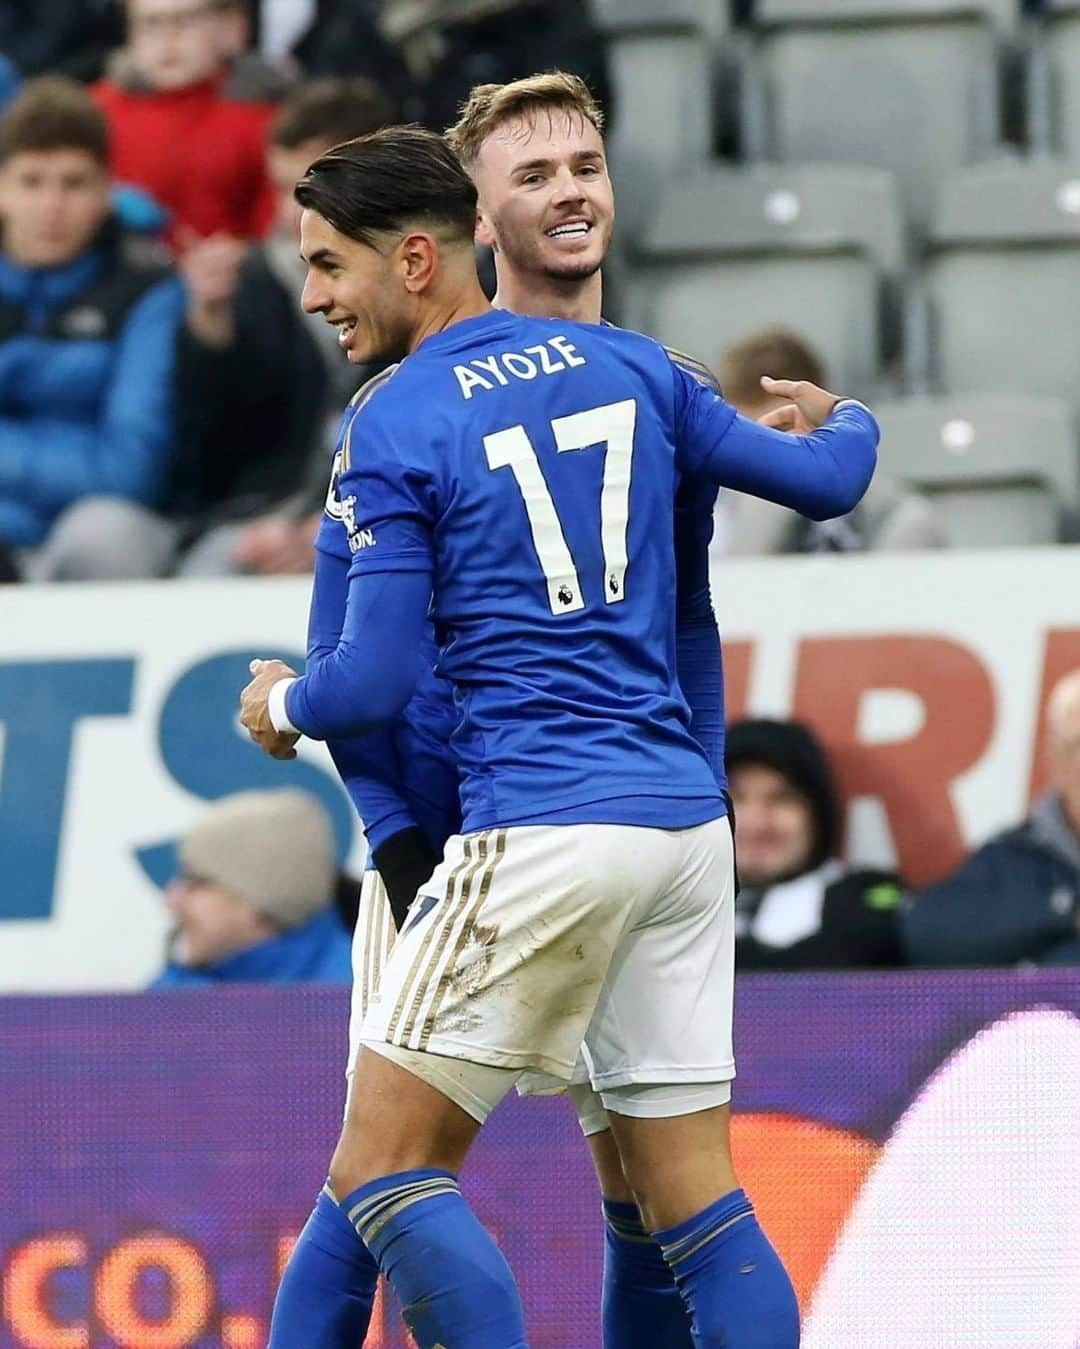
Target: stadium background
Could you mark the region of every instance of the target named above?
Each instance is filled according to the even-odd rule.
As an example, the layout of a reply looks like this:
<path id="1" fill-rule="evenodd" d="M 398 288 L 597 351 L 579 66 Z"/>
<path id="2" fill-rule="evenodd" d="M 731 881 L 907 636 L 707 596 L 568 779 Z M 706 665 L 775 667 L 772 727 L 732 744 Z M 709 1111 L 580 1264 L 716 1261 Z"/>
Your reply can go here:
<path id="1" fill-rule="evenodd" d="M 1080 665 L 1079 569 L 1069 517 L 1079 504 L 1074 416 L 1079 168 L 1080 6 L 1061 0 L 1034 14 L 1007 0 L 955 5 L 935 0 L 760 0 L 752 20 L 715 2 L 607 0 L 595 12 L 607 35 L 615 108 L 613 148 L 623 244 L 613 272 L 622 316 L 704 356 L 767 320 L 799 320 L 853 389 L 898 412 L 887 464 L 937 496 L 957 545 L 937 555 L 718 562 L 712 587 L 727 651 L 730 711 L 807 717 L 834 755 L 847 799 L 847 857 L 901 866 L 913 883 L 938 878 L 992 831 L 1020 817 L 1045 780 L 1040 714 L 1055 679 Z M 0 1346 L 25 1349 L 252 1349 L 263 1342 L 276 1273 L 318 1187 L 342 1103 L 345 995 L 315 990 L 137 994 L 160 964 L 167 925 L 158 888 L 172 843 L 207 801 L 246 786 L 297 781 L 331 808 L 343 857 L 360 866 L 364 846 L 322 755 L 308 748 L 297 765 L 270 765 L 237 732 L 234 701 L 249 655 L 300 651 L 307 585 L 298 580 L 7 590 L 0 605 Z M 1080 1342 L 1080 970 L 744 977 L 738 992 L 737 1148 L 748 1186 L 797 1281 L 811 1349 L 1076 1349 Z M 510 1102 L 499 1111 L 466 1179 L 521 1277 L 536 1346 L 595 1346 L 600 1230 L 595 1189 L 562 1102 Z M 900 69 L 939 96 L 940 157 L 897 115 L 864 119 L 881 152 L 870 156 L 851 131 L 851 102 Z M 776 77 L 815 84 L 805 60 L 830 61 L 863 74 L 860 87 L 837 78 L 807 126 L 810 155 L 780 114 Z M 1051 421 L 998 447 L 992 428 L 1012 424 L 1000 396 L 1049 406 Z M 969 139 L 946 134 L 969 115 L 976 68 L 994 110 Z M 381 1309 L 375 1345 L 401 1344 L 392 1308 Z"/>

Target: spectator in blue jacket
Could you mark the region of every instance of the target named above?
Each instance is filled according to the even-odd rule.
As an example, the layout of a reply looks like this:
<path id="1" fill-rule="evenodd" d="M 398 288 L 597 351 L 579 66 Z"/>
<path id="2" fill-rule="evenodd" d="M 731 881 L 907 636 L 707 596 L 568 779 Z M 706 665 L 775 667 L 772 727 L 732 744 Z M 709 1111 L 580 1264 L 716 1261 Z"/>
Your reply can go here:
<path id="1" fill-rule="evenodd" d="M 6 56 L 0 53 L 0 109 L 6 104 L 15 93 L 20 83 L 20 77 L 16 68 Z"/>
<path id="2" fill-rule="evenodd" d="M 1038 964 L 1080 964 L 1080 669 L 1058 681 L 1046 706 L 1051 789 L 1035 803 L 1026 821 L 987 840 L 952 876 L 908 898 L 902 916 L 902 934 L 911 964 L 940 966 Z"/>
<path id="3" fill-rule="evenodd" d="M 334 905 L 337 875 L 331 826 L 325 810 L 310 792 L 285 790 L 239 792 L 215 803 L 201 816 L 179 844 L 180 871 L 166 890 L 166 901 L 176 921 L 168 964 L 151 987 L 202 986 L 235 982 L 323 982 L 345 984 L 351 982 L 350 939 Z"/>
<path id="4" fill-rule="evenodd" d="M 111 215 L 108 172 L 108 129 L 103 115 L 81 86 L 63 77 L 45 76 L 27 82 L 0 118 L 0 539 L 17 556 L 28 578 L 71 579 L 147 574 L 140 552 L 140 508 L 157 501 L 165 482 L 174 440 L 172 392 L 175 338 L 183 315 L 183 290 L 145 239 L 131 240 Z"/>

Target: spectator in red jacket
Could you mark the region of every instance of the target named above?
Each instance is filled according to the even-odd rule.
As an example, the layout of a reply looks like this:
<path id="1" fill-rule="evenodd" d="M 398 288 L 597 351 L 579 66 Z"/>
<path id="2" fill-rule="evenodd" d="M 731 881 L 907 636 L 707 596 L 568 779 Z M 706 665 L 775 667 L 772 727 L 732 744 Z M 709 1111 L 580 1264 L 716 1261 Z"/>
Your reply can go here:
<path id="1" fill-rule="evenodd" d="M 234 68 L 236 0 L 126 0 L 128 44 L 106 78 L 93 87 L 93 93 L 109 119 L 111 130 L 111 169 L 114 179 L 144 188 L 171 214 L 169 237 L 174 244 L 218 234 L 250 239 L 264 234 L 273 216 L 273 194 L 265 171 L 267 129 L 275 109 L 271 102 L 240 99 L 230 78 Z"/>

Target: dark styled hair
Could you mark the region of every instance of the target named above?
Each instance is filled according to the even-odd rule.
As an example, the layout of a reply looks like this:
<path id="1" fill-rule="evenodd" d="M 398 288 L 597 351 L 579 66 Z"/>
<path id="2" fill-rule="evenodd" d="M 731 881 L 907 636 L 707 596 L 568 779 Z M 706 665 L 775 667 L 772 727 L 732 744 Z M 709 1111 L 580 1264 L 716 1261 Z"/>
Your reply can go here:
<path id="1" fill-rule="evenodd" d="M 294 149 L 315 138 L 323 139 L 329 146 L 368 134 L 394 122 L 397 117 L 392 101 L 376 83 L 363 77 L 339 77 L 329 76 L 305 81 L 285 98 L 271 127 L 270 136 L 271 143 L 285 149 Z"/>
<path id="2" fill-rule="evenodd" d="M 334 147 L 315 161 L 294 191 L 297 202 L 315 212 L 342 234 L 371 246 L 380 233 L 401 233 L 408 225 L 423 224 L 449 241 L 472 243 L 475 227 L 477 190 L 443 137 L 414 125 L 387 128 Z"/>
<path id="3" fill-rule="evenodd" d="M 67 77 L 56 75 L 44 75 L 27 81 L 8 105 L 0 121 L 0 163 L 19 153 L 68 149 L 86 150 L 102 167 L 107 166 L 109 155 L 109 133 L 106 118 L 83 85 Z"/>

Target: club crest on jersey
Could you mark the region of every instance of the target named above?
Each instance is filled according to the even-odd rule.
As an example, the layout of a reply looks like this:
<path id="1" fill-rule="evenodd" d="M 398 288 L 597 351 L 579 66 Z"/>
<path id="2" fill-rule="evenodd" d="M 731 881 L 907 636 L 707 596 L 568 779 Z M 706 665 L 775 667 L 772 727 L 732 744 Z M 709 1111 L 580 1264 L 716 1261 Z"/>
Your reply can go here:
<path id="1" fill-rule="evenodd" d="M 332 519 L 339 521 L 343 520 L 342 504 L 339 491 L 339 479 L 344 467 L 344 450 L 338 450 L 334 455 L 324 508 L 326 515 Z"/>

